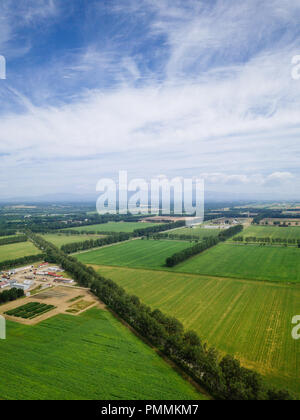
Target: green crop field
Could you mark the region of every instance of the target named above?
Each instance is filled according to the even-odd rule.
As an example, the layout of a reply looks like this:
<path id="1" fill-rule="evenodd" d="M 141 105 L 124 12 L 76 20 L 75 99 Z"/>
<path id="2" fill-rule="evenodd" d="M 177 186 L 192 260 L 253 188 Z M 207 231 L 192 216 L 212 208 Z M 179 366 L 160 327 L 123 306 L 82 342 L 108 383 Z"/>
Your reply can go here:
<path id="1" fill-rule="evenodd" d="M 222 353 L 228 353 L 234 355 L 240 359 L 244 366 L 254 369 L 262 374 L 271 385 L 287 388 L 300 396 L 300 343 L 292 339 L 291 332 L 293 327 L 291 321 L 293 316 L 300 313 L 300 287 L 296 285 L 290 285 L 256 282 L 244 280 L 217 278 L 186 274 L 125 268 L 107 267 L 94 267 L 102 275 L 115 281 L 129 292 L 140 297 L 143 302 L 154 308 L 159 308 L 168 314 L 177 317 L 187 328 L 195 330 L 209 345 L 214 346 Z"/>
<path id="2" fill-rule="evenodd" d="M 286 227 L 266 226 L 250 226 L 239 234 L 237 236 L 264 238 L 267 237 L 271 238 L 294 239 L 300 239 L 300 227 Z M 299 222 L 300 225 L 300 219 Z"/>
<path id="3" fill-rule="evenodd" d="M 5 312 L 5 314 L 16 317 L 26 319 L 32 319 L 43 314 L 52 310 L 56 307 L 52 305 L 49 305 L 37 302 L 32 302 L 27 304 L 26 304 L 11 310 Z"/>
<path id="4" fill-rule="evenodd" d="M 88 235 L 82 234 L 82 235 L 52 234 L 45 234 L 47 235 L 43 235 L 44 239 L 52 243 L 59 248 L 64 245 L 77 242 L 82 242 L 88 240 L 94 240 L 105 236 L 103 235 Z"/>
<path id="5" fill-rule="evenodd" d="M 198 239 L 202 239 L 206 237 L 214 237 L 218 236 L 220 232 L 224 229 L 209 229 L 201 227 L 196 227 L 194 228 L 181 228 L 170 231 L 169 234 L 180 235 L 182 235 L 192 237 L 197 237 Z"/>
<path id="6" fill-rule="evenodd" d="M 28 241 L 29 242 L 16 243 L 14 244 L 4 245 L 0 247 L 0 262 L 8 260 L 12 260 L 28 256 L 39 254 L 40 252 L 32 243 Z"/>
<path id="7" fill-rule="evenodd" d="M 252 245 L 240 245 L 236 244 L 222 243 L 206 251 L 202 254 L 189 259 L 175 267 L 173 271 L 199 274 L 226 277 L 233 277 L 243 279 L 252 279 L 276 282 L 300 282 L 300 249 L 287 247 L 279 247 Z"/>
<path id="8" fill-rule="evenodd" d="M 78 231 L 95 232 L 99 233 L 104 232 L 120 232 L 131 233 L 136 229 L 145 228 L 155 226 L 159 225 L 157 224 L 159 223 L 136 222 L 107 222 L 109 223 L 94 225 L 82 226 L 70 229 L 73 230 Z"/>
<path id="9" fill-rule="evenodd" d="M 77 259 L 83 263 L 113 266 L 124 266 L 159 269 L 164 267 L 166 258 L 177 252 L 191 246 L 189 242 L 168 240 L 145 240 L 140 239 L 95 250 L 86 252 L 76 255 Z"/>
<path id="10" fill-rule="evenodd" d="M 91 400 L 164 399 L 205 399 L 190 384 L 183 379 L 149 347 L 127 329 L 108 312 L 98 309 L 92 309 L 77 317 L 70 315 L 59 315 L 34 326 L 25 326 L 17 323 L 7 322 L 7 340 L 0 340 L 0 369 L 2 377 L 0 381 L 0 399 L 29 399 L 62 399 L 66 400 L 87 399 Z"/>

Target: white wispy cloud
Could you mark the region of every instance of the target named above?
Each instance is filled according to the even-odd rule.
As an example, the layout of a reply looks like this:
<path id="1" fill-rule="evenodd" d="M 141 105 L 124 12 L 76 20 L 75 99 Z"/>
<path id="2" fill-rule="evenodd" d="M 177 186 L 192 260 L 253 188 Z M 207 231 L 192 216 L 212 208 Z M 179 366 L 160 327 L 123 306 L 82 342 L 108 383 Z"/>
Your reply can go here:
<path id="1" fill-rule="evenodd" d="M 44 30 L 50 23 L 52 18 L 59 16 L 61 0 L 28 0 L 25 2 L 16 2 L 13 0 L 2 0 L 0 4 L 0 53 L 4 53 L 7 57 L 12 58 L 24 56 L 30 51 L 31 45 L 31 41 L 30 37 L 24 37 L 18 40 L 18 32 L 25 28 L 31 28 L 38 24 L 42 23 Z"/>

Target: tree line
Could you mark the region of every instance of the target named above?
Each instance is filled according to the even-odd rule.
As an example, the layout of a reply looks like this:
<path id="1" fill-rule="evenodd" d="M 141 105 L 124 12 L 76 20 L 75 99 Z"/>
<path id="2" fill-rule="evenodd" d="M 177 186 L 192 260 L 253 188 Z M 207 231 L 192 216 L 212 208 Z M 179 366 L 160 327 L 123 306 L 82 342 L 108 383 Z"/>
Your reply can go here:
<path id="1" fill-rule="evenodd" d="M 17 243 L 26 242 L 28 239 L 26 235 L 19 235 L 17 236 L 9 237 L 0 239 L 0 246 L 4 245 Z"/>
<path id="2" fill-rule="evenodd" d="M 161 224 L 157 224 L 157 225 L 145 228 L 139 228 L 134 230 L 133 235 L 134 237 L 145 236 L 149 236 L 156 233 L 178 228 L 185 226 L 185 222 L 183 219 L 182 221 L 170 222 L 171 223 Z"/>
<path id="3" fill-rule="evenodd" d="M 0 293 L 0 304 L 3 304 L 8 302 L 13 301 L 25 296 L 24 292 L 22 289 L 12 288 L 13 289 L 2 291 L 4 292 Z"/>
<path id="4" fill-rule="evenodd" d="M 35 254 L 37 255 L 28 256 L 16 259 L 8 260 L 0 262 L 0 270 L 6 270 L 15 267 L 33 263 L 44 259 L 44 254 Z"/>
<path id="5" fill-rule="evenodd" d="M 195 255 L 199 254 L 208 249 L 214 246 L 219 242 L 218 238 L 208 238 L 208 239 L 193 246 L 176 253 L 166 259 L 166 266 L 168 267 L 172 267 L 186 260 Z"/>
<path id="6" fill-rule="evenodd" d="M 260 237 L 254 237 L 256 236 L 248 237 L 238 236 L 234 238 L 233 237 L 233 241 L 240 242 L 251 243 L 255 243 L 276 244 L 287 244 L 296 245 L 300 248 L 300 239 L 290 238 L 280 238 Z"/>
<path id="7" fill-rule="evenodd" d="M 56 233 L 76 236 L 85 235 L 99 235 L 106 234 L 108 233 L 104 232 L 85 230 L 63 229 Z M 107 234 L 111 233 L 112 234 L 114 232 L 110 232 Z"/>
<path id="8" fill-rule="evenodd" d="M 191 241 L 195 241 L 206 240 L 210 238 L 212 236 L 208 236 L 202 237 L 199 235 L 192 235 L 169 233 L 161 233 L 156 235 L 155 236 L 154 234 L 153 239 L 167 239 L 176 240 Z"/>
<path id="9" fill-rule="evenodd" d="M 113 235 L 102 238 L 95 239 L 93 240 L 89 240 L 67 244 L 62 246 L 61 249 L 64 253 L 69 254 L 93 248 L 101 247 L 107 245 L 128 240 L 131 236 L 127 233 L 114 233 Z"/>
<path id="10" fill-rule="evenodd" d="M 264 219 L 289 219 L 291 218 L 296 219 L 300 219 L 300 216 L 299 214 L 295 214 L 291 215 L 292 214 L 286 214 L 282 213 L 282 210 L 262 209 L 253 209 L 254 213 L 259 213 L 254 218 L 252 223 L 255 224 L 260 224 L 260 222 Z M 299 220 L 299 224 L 300 222 L 300 220 Z"/>
<path id="11" fill-rule="evenodd" d="M 47 262 L 58 264 L 72 276 L 82 287 L 89 287 L 94 294 L 145 338 L 180 366 L 209 391 L 216 399 L 245 400 L 281 400 L 292 399 L 288 392 L 271 389 L 265 387 L 261 376 L 255 372 L 241 367 L 239 361 L 228 355 L 222 358 L 214 348 L 210 348 L 202 342 L 196 333 L 192 331 L 185 331 L 182 324 L 175 318 L 165 315 L 159 310 L 153 310 L 148 306 L 142 303 L 138 297 L 128 294 L 112 280 L 107 279 L 96 273 L 94 269 L 86 266 L 72 257 L 68 256 L 60 250 L 40 237 L 28 231 L 28 233 L 35 244 L 45 251 Z"/>
<path id="12" fill-rule="evenodd" d="M 186 260 L 195 255 L 199 254 L 208 249 L 216 245 L 221 241 L 224 241 L 229 238 L 235 235 L 243 229 L 243 225 L 238 225 L 227 229 L 223 231 L 216 237 L 211 237 L 206 239 L 199 243 L 198 243 L 191 247 L 183 250 L 174 254 L 166 259 L 166 267 L 172 267 Z"/>
<path id="13" fill-rule="evenodd" d="M 0 237 L 5 236 L 11 236 L 16 234 L 17 232 L 18 231 L 14 230 L 1 229 L 0 232 Z"/>
<path id="14" fill-rule="evenodd" d="M 230 238 L 231 237 L 236 235 L 243 230 L 243 225 L 237 225 L 223 230 L 219 233 L 218 237 L 220 241 L 224 241 Z"/>
<path id="15" fill-rule="evenodd" d="M 73 230 L 63 229 L 65 230 L 60 230 L 59 234 L 60 233 L 61 233 L 73 236 L 90 235 L 99 235 L 97 236 L 104 235 L 113 235 L 119 233 L 115 231 L 104 231 L 98 232 L 100 231 L 82 230 Z M 129 232 L 126 232 L 130 237 L 134 235 L 133 234 Z"/>

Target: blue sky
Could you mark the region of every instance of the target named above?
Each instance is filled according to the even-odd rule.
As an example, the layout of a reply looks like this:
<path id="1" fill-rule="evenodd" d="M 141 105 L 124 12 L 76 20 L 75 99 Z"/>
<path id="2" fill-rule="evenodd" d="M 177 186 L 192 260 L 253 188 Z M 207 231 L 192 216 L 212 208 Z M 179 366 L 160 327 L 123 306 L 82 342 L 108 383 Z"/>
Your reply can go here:
<path id="1" fill-rule="evenodd" d="M 34 0 L 21 1 L 2 0 L 0 6 L 0 52 L 7 60 L 7 80 L 0 80 L 0 189 L 2 197 L 31 197 L 51 193 L 92 194 L 99 178 L 117 175 L 119 170 L 127 170 L 132 177 L 172 176 L 195 176 L 204 178 L 207 190 L 238 193 L 257 193 L 279 198 L 292 197 L 299 198 L 300 146 L 300 81 L 292 78 L 292 57 L 300 54 L 300 4 L 294 0 L 203 1 L 199 0 Z"/>

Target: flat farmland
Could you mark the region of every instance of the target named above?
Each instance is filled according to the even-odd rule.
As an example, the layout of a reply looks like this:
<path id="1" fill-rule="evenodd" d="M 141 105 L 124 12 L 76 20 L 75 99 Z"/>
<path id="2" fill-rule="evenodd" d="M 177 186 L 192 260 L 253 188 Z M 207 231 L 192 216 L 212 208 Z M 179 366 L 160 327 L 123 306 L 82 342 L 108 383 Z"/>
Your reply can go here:
<path id="1" fill-rule="evenodd" d="M 28 256 L 39 254 L 42 252 L 36 248 L 31 242 L 27 241 L 27 242 L 18 243 L 0 246 L 0 262 L 8 260 L 12 260 Z"/>
<path id="2" fill-rule="evenodd" d="M 129 292 L 140 297 L 143 302 L 154 308 L 158 308 L 168 314 L 176 317 L 184 324 L 186 328 L 195 330 L 209 345 L 217 348 L 222 354 L 228 353 L 238 357 L 244 366 L 256 370 L 262 374 L 269 384 L 289 389 L 300 397 L 300 347 L 298 342 L 292 339 L 291 335 L 292 327 L 291 321 L 293 316 L 300 312 L 300 287 L 296 285 L 290 285 L 267 283 L 263 283 L 252 281 L 194 275 L 126 268 L 100 267 L 94 267 L 102 275 L 115 281 Z"/>
<path id="3" fill-rule="evenodd" d="M 241 245 L 226 243 L 222 243 L 206 251 L 202 254 L 189 259 L 175 267 L 173 271 L 224 277 L 232 277 L 236 278 L 262 280 L 276 282 L 296 283 L 300 281 L 300 249 L 292 247 L 279 247 L 252 245 Z"/>
<path id="4" fill-rule="evenodd" d="M 160 269 L 164 267 L 166 258 L 177 252 L 191 246 L 189 242 L 168 240 L 147 240 L 137 239 L 128 242 L 78 254 L 75 256 L 78 260 L 84 263 L 91 264 L 113 266 L 125 266 L 139 268 L 143 268 Z"/>
<path id="5" fill-rule="evenodd" d="M 266 226 L 249 226 L 249 227 L 236 236 L 252 237 L 263 238 L 267 237 L 271 238 L 290 239 L 300 239 L 300 227 L 286 227 Z M 300 219 L 299 222 L 300 225 Z"/>
<path id="6" fill-rule="evenodd" d="M 105 232 L 118 232 L 131 233 L 135 230 L 137 229 L 151 227 L 156 226 L 159 224 L 158 223 L 136 222 L 107 222 L 109 223 L 102 224 L 83 226 L 73 228 L 70 230 L 89 232 L 94 232 L 98 233 Z"/>
<path id="7" fill-rule="evenodd" d="M 40 400 L 44 399 L 63 400 L 87 400 L 168 399 L 205 399 L 189 383 L 182 378 L 150 348 L 126 328 L 107 311 L 92 309 L 77 317 L 70 315 L 59 315 L 32 327 L 7 321 L 7 340 L 0 340 L 0 347 L 0 399 L 11 400 Z"/>
<path id="8" fill-rule="evenodd" d="M 43 235 L 44 239 L 52 243 L 59 248 L 64 245 L 77 242 L 82 242 L 88 240 L 94 240 L 106 236 L 104 235 L 87 235 L 83 234 L 81 235 L 53 234 L 45 234 L 47 235 Z"/>

